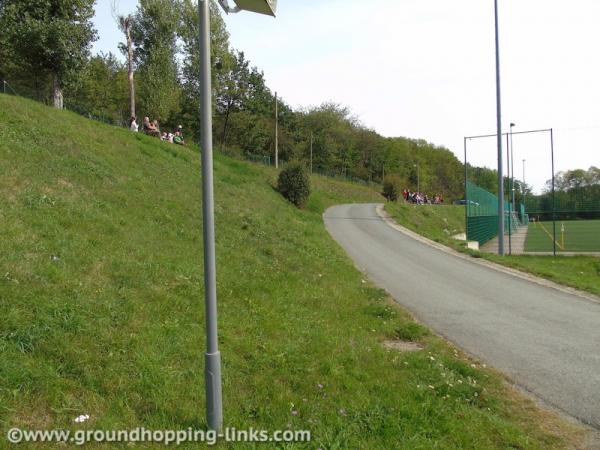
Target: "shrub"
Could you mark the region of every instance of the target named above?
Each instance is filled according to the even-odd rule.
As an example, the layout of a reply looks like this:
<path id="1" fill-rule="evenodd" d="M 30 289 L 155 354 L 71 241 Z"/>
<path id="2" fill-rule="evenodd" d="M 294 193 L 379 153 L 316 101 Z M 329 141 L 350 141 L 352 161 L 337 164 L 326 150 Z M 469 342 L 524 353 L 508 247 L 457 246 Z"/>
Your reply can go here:
<path id="1" fill-rule="evenodd" d="M 310 178 L 308 172 L 304 166 L 298 163 L 292 163 L 283 169 L 280 173 L 278 179 L 277 189 L 285 198 L 298 207 L 302 207 L 305 205 L 310 193 Z"/>
<path id="2" fill-rule="evenodd" d="M 389 177 L 385 179 L 383 186 L 383 190 L 382 194 L 387 200 L 392 201 L 396 201 L 400 195 L 401 189 L 401 182 L 398 178 L 394 177 Z"/>

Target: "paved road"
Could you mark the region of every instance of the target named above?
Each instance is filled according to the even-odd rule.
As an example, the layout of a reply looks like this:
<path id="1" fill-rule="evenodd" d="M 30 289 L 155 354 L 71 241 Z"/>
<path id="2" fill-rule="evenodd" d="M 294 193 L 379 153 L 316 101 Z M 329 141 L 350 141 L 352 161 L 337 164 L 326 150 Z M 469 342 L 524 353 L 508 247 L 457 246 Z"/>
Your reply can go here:
<path id="1" fill-rule="evenodd" d="M 324 217 L 328 230 L 360 268 L 379 286 L 385 289 L 402 305 L 414 313 L 417 318 L 474 356 L 509 375 L 514 381 L 546 402 L 595 427 L 600 429 L 600 304 L 510 275 L 433 248 L 394 229 L 378 216 L 375 204 L 337 206 L 327 210 Z"/>

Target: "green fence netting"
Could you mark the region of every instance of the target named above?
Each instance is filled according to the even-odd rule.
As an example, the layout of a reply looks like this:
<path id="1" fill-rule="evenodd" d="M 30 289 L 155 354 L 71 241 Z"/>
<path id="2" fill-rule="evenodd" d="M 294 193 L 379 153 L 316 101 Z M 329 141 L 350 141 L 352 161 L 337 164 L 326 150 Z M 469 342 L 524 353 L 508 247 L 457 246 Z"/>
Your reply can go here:
<path id="1" fill-rule="evenodd" d="M 572 220 L 577 219 L 592 220 L 596 220 L 600 219 L 600 184 L 577 187 L 563 190 L 556 190 L 553 197 L 551 190 L 540 195 L 532 195 L 526 198 L 525 203 L 527 212 L 530 216 L 534 216 L 541 221 L 548 221 L 554 218 L 557 220 Z"/>
<path id="2" fill-rule="evenodd" d="M 480 246 L 498 235 L 498 198 L 493 194 L 478 186 L 471 182 L 467 181 L 466 186 L 466 228 L 467 240 L 472 241 L 478 241 Z"/>
<path id="3" fill-rule="evenodd" d="M 467 181 L 466 190 L 466 220 L 467 240 L 472 241 L 477 241 L 481 245 L 498 236 L 498 197 L 495 195 L 471 182 Z M 523 224 L 527 219 L 523 205 L 516 205 L 513 211 L 510 202 L 505 202 L 504 207 L 505 212 L 504 219 L 505 234 L 509 233 L 514 234 L 519 226 Z"/>

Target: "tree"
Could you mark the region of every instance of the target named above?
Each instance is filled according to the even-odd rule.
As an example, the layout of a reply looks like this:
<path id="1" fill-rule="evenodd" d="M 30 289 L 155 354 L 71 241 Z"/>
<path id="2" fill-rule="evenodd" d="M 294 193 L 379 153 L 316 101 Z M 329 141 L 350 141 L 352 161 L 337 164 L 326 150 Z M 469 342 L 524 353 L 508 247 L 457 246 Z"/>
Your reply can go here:
<path id="1" fill-rule="evenodd" d="M 125 67 L 111 52 L 107 55 L 101 53 L 91 58 L 80 72 L 77 82 L 72 84 L 69 95 L 65 100 L 66 106 L 77 111 L 94 116 L 108 122 L 121 125 L 125 122 L 128 113 L 127 100 L 127 72 Z"/>
<path id="2" fill-rule="evenodd" d="M 176 36 L 179 26 L 181 6 L 174 0 L 140 0 L 131 28 L 132 38 L 135 45 L 134 54 L 135 63 L 138 68 L 139 90 L 139 104 L 146 115 L 168 122 L 180 111 L 180 94 L 181 90 L 178 78 L 178 67 L 175 57 L 177 53 Z"/>
<path id="3" fill-rule="evenodd" d="M 249 63 L 245 58 L 243 52 L 237 52 L 231 59 L 231 68 L 223 74 L 221 81 L 221 89 L 216 100 L 217 108 L 217 112 L 225 116 L 221 138 L 221 146 L 225 145 L 227 129 L 231 113 L 242 109 L 245 101 L 249 97 L 250 72 L 248 68 Z"/>
<path id="4" fill-rule="evenodd" d="M 53 103 L 56 108 L 63 108 L 63 91 L 66 85 L 83 65 L 89 55 L 91 43 L 96 39 L 96 33 L 91 22 L 94 12 L 93 8 L 94 0 L 64 0 L 40 1 L 3 0 L 2 5 L 1 24 L 5 42 L 8 47 L 10 55 L 18 66 L 20 73 L 33 73 L 37 77 L 43 77 L 51 82 Z"/>
<path id="5" fill-rule="evenodd" d="M 117 19 L 120 30 L 125 34 L 126 40 L 126 46 L 122 46 L 122 51 L 127 55 L 128 71 L 128 80 L 130 99 L 130 116 L 135 118 L 136 114 L 135 92 L 134 71 L 133 46 L 132 32 L 133 18 L 130 14 L 129 16 L 119 16 Z"/>
<path id="6" fill-rule="evenodd" d="M 181 9 L 182 7 L 181 19 L 178 32 L 181 40 L 182 59 L 181 76 L 182 93 L 181 112 L 178 118 L 185 127 L 196 131 L 200 130 L 199 116 L 198 112 L 200 103 L 199 95 L 200 91 L 200 77 L 201 71 L 199 55 L 199 19 L 197 2 L 192 0 L 182 0 Z M 212 83 L 213 90 L 218 98 L 223 88 L 223 76 L 231 66 L 232 55 L 229 49 L 229 35 L 221 15 L 221 8 L 211 0 L 210 8 Z M 215 131 L 222 129 L 218 121 L 214 120 Z"/>

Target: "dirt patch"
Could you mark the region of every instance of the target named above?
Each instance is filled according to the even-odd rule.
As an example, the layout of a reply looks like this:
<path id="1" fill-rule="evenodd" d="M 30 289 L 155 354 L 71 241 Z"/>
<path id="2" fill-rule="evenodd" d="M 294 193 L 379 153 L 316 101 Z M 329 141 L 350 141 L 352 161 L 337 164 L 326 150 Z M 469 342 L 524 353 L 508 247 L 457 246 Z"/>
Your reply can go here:
<path id="1" fill-rule="evenodd" d="M 394 350 L 402 352 L 414 352 L 418 351 L 423 350 L 424 347 L 420 344 L 413 342 L 409 341 L 397 340 L 387 340 L 382 342 L 383 347 L 387 349 Z"/>

